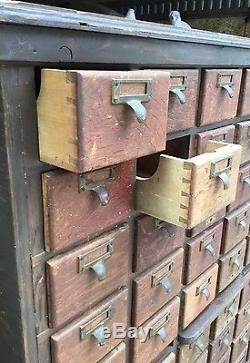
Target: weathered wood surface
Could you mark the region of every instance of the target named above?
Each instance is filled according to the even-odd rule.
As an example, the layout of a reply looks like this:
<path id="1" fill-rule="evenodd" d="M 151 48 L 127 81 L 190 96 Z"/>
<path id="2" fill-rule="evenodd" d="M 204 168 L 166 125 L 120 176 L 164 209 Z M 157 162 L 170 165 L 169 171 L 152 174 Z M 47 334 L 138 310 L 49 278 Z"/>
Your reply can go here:
<path id="1" fill-rule="evenodd" d="M 235 143 L 240 144 L 242 147 L 242 157 L 241 162 L 242 164 L 250 161 L 250 121 L 244 121 L 246 122 L 241 122 L 237 124 L 236 123 Z"/>
<path id="2" fill-rule="evenodd" d="M 197 146 L 196 144 L 196 150 L 195 150 L 197 154 L 201 154 L 205 152 L 207 148 L 209 140 L 219 141 L 229 143 L 233 143 L 234 141 L 235 126 L 233 125 L 229 125 L 231 126 L 227 126 L 214 129 L 210 131 L 207 131 L 197 134 L 196 137 Z"/>

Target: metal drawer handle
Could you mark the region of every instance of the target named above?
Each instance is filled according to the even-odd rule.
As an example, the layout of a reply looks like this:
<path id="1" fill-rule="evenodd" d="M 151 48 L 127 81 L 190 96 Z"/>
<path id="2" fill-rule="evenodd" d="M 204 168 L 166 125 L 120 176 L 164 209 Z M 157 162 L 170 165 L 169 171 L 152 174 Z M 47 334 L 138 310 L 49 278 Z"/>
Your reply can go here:
<path id="1" fill-rule="evenodd" d="M 101 281 L 105 279 L 107 275 L 107 269 L 106 264 L 104 260 L 101 260 L 97 262 L 90 267 L 96 274 L 98 278 L 99 281 Z"/>
<path id="2" fill-rule="evenodd" d="M 164 230 L 168 233 L 169 237 L 174 237 L 176 233 L 176 226 L 170 223 L 156 219 L 155 220 L 155 228 L 159 229 Z"/>
<path id="3" fill-rule="evenodd" d="M 84 174 L 79 174 L 79 190 L 80 192 L 85 191 L 91 191 L 95 193 L 96 193 L 102 206 L 106 206 L 108 204 L 110 199 L 108 191 L 106 187 L 97 183 L 90 182 L 88 183 L 84 176 Z"/>
<path id="4" fill-rule="evenodd" d="M 233 85 L 234 85 L 233 80 L 233 74 L 224 73 L 220 73 L 218 74 L 217 87 L 221 88 L 227 92 L 230 98 L 233 98 L 234 94 Z"/>
<path id="5" fill-rule="evenodd" d="M 102 346 L 105 345 L 106 341 L 105 342 L 104 330 L 104 326 L 102 325 L 100 326 L 91 332 L 91 336 L 96 340 L 98 346 Z"/>
<path id="6" fill-rule="evenodd" d="M 165 341 L 167 337 L 167 333 L 164 327 L 163 327 L 155 334 L 159 336 L 162 341 L 162 342 L 166 342 Z"/>
<path id="7" fill-rule="evenodd" d="M 214 257 L 216 253 L 215 254 L 215 250 L 212 244 L 214 242 L 215 238 L 215 234 L 209 234 L 205 239 L 201 241 L 200 246 L 200 251 L 204 251 L 203 250 L 210 253 L 212 257 Z"/>
<path id="8" fill-rule="evenodd" d="M 225 337 L 221 339 L 221 345 L 223 345 L 227 347 L 231 344 L 230 343 L 229 340 L 227 336 L 225 336 Z"/>
<path id="9" fill-rule="evenodd" d="M 187 75 L 178 75 L 176 76 L 171 76 L 171 82 L 174 83 L 175 83 L 174 80 L 177 80 L 177 84 L 175 84 L 170 85 L 170 92 L 171 92 L 177 97 L 181 104 L 185 104 L 186 102 L 186 96 L 184 92 L 186 90 L 187 86 Z"/>
<path id="10" fill-rule="evenodd" d="M 233 98 L 234 94 L 234 92 L 231 86 L 225 84 L 225 85 L 220 86 L 228 93 L 228 94 L 230 98 Z"/>
<path id="11" fill-rule="evenodd" d="M 170 262 L 160 270 L 152 275 L 151 287 L 154 288 L 160 285 L 164 288 L 167 293 L 170 293 L 172 290 L 172 283 L 170 277 L 170 276 L 173 272 L 174 266 L 173 262 Z"/>
<path id="12" fill-rule="evenodd" d="M 244 315 L 250 316 L 250 306 L 248 306 L 244 311 Z"/>
<path id="13" fill-rule="evenodd" d="M 248 340 L 247 334 L 245 335 L 239 340 L 240 344 L 248 345 L 249 338 Z"/>
<path id="14" fill-rule="evenodd" d="M 201 290 L 200 294 L 201 294 L 205 296 L 207 300 L 209 300 L 211 296 L 211 294 L 208 288 L 205 288 Z"/>
<path id="15" fill-rule="evenodd" d="M 170 293 L 172 290 L 172 284 L 169 278 L 166 276 L 167 277 L 163 277 L 160 281 L 160 284 L 163 286 L 167 293 Z"/>
<path id="16" fill-rule="evenodd" d="M 247 225 L 246 221 L 245 220 L 241 220 L 239 223 L 240 229 L 241 227 L 244 231 L 246 229 Z"/>
<path id="17" fill-rule="evenodd" d="M 231 158 L 227 158 L 216 161 L 211 163 L 210 178 L 218 178 L 223 183 L 224 187 L 225 190 L 229 188 L 229 179 L 228 172 L 231 170 L 232 166 L 232 158 L 230 157 Z M 227 161 L 227 166 L 221 169 L 217 169 L 216 167 L 218 163 L 222 162 L 223 161 Z"/>
<path id="18" fill-rule="evenodd" d="M 238 270 L 241 268 L 241 264 L 239 259 L 238 256 L 238 254 L 236 257 L 232 257 L 230 260 L 230 265 L 234 267 L 236 267 L 237 271 Z"/>
<path id="19" fill-rule="evenodd" d="M 175 95 L 176 95 L 181 104 L 185 104 L 186 102 L 186 96 L 183 91 L 184 90 L 179 89 L 181 88 L 175 87 L 171 87 L 170 89 L 170 93 L 171 92 Z"/>
<path id="20" fill-rule="evenodd" d="M 168 313 L 158 321 L 150 328 L 149 333 L 149 338 L 151 338 L 157 336 L 164 342 L 166 340 L 167 334 L 165 326 L 168 321 L 169 323 L 170 317 L 170 313 Z"/>
<path id="21" fill-rule="evenodd" d="M 245 183 L 250 187 L 250 174 L 249 176 L 243 177 L 242 178 L 242 182 Z"/>
<path id="22" fill-rule="evenodd" d="M 201 338 L 198 338 L 194 344 L 195 348 L 197 348 L 201 353 L 205 350 L 205 346 Z"/>
<path id="23" fill-rule="evenodd" d="M 215 251 L 212 245 L 210 244 L 208 244 L 205 248 L 205 250 L 209 252 L 214 258 L 215 255 Z"/>

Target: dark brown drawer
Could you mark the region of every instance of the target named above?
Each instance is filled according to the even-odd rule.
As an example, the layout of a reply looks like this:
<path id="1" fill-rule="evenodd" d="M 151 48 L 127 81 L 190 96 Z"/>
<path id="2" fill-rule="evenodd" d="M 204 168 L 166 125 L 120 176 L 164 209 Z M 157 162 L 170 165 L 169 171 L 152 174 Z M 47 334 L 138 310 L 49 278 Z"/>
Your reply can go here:
<path id="1" fill-rule="evenodd" d="M 208 124 L 235 117 L 237 110 L 239 96 L 242 71 L 234 69 L 215 69 L 209 70 L 207 69 L 203 71 L 202 80 L 202 89 L 200 111 L 200 124 Z"/>
<path id="2" fill-rule="evenodd" d="M 242 270 L 244 265 L 244 261 L 246 246 L 246 242 L 244 239 L 242 242 L 237 245 L 231 250 L 226 254 L 220 257 L 219 262 L 219 266 L 220 266 L 219 270 L 218 285 L 218 292 L 220 292 L 227 286 L 240 274 Z"/>
<path id="3" fill-rule="evenodd" d="M 140 327 L 145 331 L 150 330 L 145 341 L 141 335 L 138 336 L 141 338 L 133 340 L 133 363 L 140 363 L 144 361 L 146 356 L 148 362 L 154 359 L 177 337 L 178 331 L 179 310 L 180 306 L 180 299 L 176 297 L 172 300 L 151 318 Z"/>
<path id="4" fill-rule="evenodd" d="M 97 362 L 98 363 L 126 363 L 126 346 L 124 342 L 122 342 L 102 359 Z"/>
<path id="5" fill-rule="evenodd" d="M 219 265 L 215 264 L 211 267 L 199 277 L 195 280 L 189 285 L 184 288 L 182 292 L 182 315 L 182 328 L 186 328 L 215 298 L 216 290 L 217 275 L 218 271 L 218 266 Z"/>
<path id="6" fill-rule="evenodd" d="M 248 234 L 250 223 L 250 204 L 248 203 L 243 206 L 232 212 L 225 217 L 224 224 L 224 230 L 221 248 L 221 253 L 226 253 L 231 249 L 238 243 L 244 239 Z"/>
<path id="7" fill-rule="evenodd" d="M 186 285 L 188 283 L 189 283 L 197 277 L 203 272 L 210 266 L 217 261 L 219 256 L 221 240 L 222 236 L 223 223 L 221 221 L 220 223 L 208 229 L 198 236 L 191 240 L 187 241 L 186 246 L 186 257 L 187 255 L 186 271 L 184 275 Z"/>
<path id="8" fill-rule="evenodd" d="M 174 131 L 188 129 L 195 126 L 196 119 L 196 115 L 198 103 L 199 91 L 199 70 L 170 70 L 170 84 L 169 105 L 169 109 L 168 132 L 172 132 Z"/>
<path id="9" fill-rule="evenodd" d="M 250 121 L 247 121 L 236 124 L 236 126 L 235 143 L 240 144 L 242 147 L 242 157 L 241 162 L 244 163 L 250 161 Z"/>
<path id="10" fill-rule="evenodd" d="M 180 248 L 165 259 L 161 263 L 140 275 L 133 281 L 133 289 L 134 309 L 133 307 L 134 321 L 135 325 L 140 325 L 144 322 L 171 299 L 178 294 L 181 288 L 183 257 L 184 252 L 182 248 Z"/>
<path id="11" fill-rule="evenodd" d="M 92 172 L 87 174 L 82 178 L 78 175 L 74 173 L 59 170 L 50 172 L 43 174 L 44 221 L 45 225 L 45 241 L 47 250 L 58 250 L 62 248 L 67 247 L 75 242 L 80 241 L 100 232 L 128 218 L 133 210 L 133 193 L 135 177 L 135 163 L 131 161 L 114 167 Z M 79 182 L 82 189 L 79 188 Z"/>
<path id="12" fill-rule="evenodd" d="M 231 349 L 230 347 L 220 360 L 217 361 L 217 363 L 229 363 L 230 361 Z"/>
<path id="13" fill-rule="evenodd" d="M 244 279 L 244 287 L 241 294 L 240 304 L 240 308 L 241 308 L 246 305 L 249 300 L 250 292 L 250 265 L 248 269 L 248 267 L 244 269 L 243 273 Z"/>
<path id="14" fill-rule="evenodd" d="M 182 246 L 184 242 L 185 238 L 185 231 L 183 228 L 175 226 L 171 224 L 165 223 L 149 216 L 140 216 L 136 221 L 136 236 L 134 256 L 134 271 L 138 272 L 143 270 L 151 266 L 172 252 L 177 248 Z"/>
<path id="15" fill-rule="evenodd" d="M 71 362 L 78 363 L 83 363 L 83 357 L 87 357 L 87 362 L 95 362 L 101 359 L 120 343 L 119 339 L 114 339 L 112 335 L 108 338 L 104 339 L 103 334 L 103 327 L 107 328 L 111 331 L 113 324 L 117 323 L 122 324 L 127 328 L 127 289 L 123 289 L 119 292 L 114 294 L 90 311 L 86 313 L 80 318 L 74 321 L 64 328 L 60 330 L 51 337 L 51 343 L 53 359 L 53 363 L 67 363 Z"/>
<path id="16" fill-rule="evenodd" d="M 242 80 L 242 84 L 240 98 L 238 111 L 238 115 L 241 116 L 246 115 L 250 115 L 250 107 L 249 103 L 250 91 L 250 71 L 249 69 L 245 69 L 244 71 L 243 69 Z"/>
<path id="17" fill-rule="evenodd" d="M 236 321 L 235 328 L 234 337 L 237 338 L 241 333 L 250 323 L 250 297 L 249 295 L 249 300 L 247 304 L 240 309 L 236 317 Z"/>
<path id="18" fill-rule="evenodd" d="M 165 149 L 167 128 L 167 117 L 170 74 L 164 70 L 116 71 L 110 71 L 84 70 L 86 71 L 46 69 L 42 71 L 41 91 L 38 100 L 38 121 L 40 156 L 41 161 L 78 173 L 86 172 L 158 152 Z"/>
<path id="19" fill-rule="evenodd" d="M 232 344 L 232 348 L 231 361 L 233 362 L 237 361 L 237 360 L 243 353 L 247 349 L 250 338 L 250 323 L 241 333 L 238 337 L 238 338 L 234 340 Z"/>
<path id="20" fill-rule="evenodd" d="M 216 339 L 210 342 L 209 347 L 209 354 L 208 363 L 213 363 L 219 361 L 224 355 L 230 347 L 233 337 L 235 321 L 235 319 L 233 319 L 222 332 Z"/>
<path id="21" fill-rule="evenodd" d="M 196 135 L 196 155 L 206 152 L 208 141 L 211 140 L 220 141 L 228 143 L 234 143 L 235 126 L 231 125 L 225 127 L 214 129 L 210 131 L 203 132 Z"/>
<path id="22" fill-rule="evenodd" d="M 127 284 L 128 274 L 128 257 L 129 229 L 127 225 L 102 236 L 85 245 L 59 256 L 54 258 L 47 262 L 47 267 L 49 295 L 50 317 L 50 322 L 53 327 L 60 325 L 102 300 L 116 289 Z"/>
<path id="23" fill-rule="evenodd" d="M 246 266 L 246 265 L 250 264 L 250 235 L 248 235 L 246 239 L 246 252 L 244 265 Z"/>
<path id="24" fill-rule="evenodd" d="M 250 163 L 248 163 L 248 164 L 240 168 L 238 179 L 237 190 L 236 195 L 235 202 L 231 203 L 228 209 L 230 212 L 239 206 L 250 200 Z"/>

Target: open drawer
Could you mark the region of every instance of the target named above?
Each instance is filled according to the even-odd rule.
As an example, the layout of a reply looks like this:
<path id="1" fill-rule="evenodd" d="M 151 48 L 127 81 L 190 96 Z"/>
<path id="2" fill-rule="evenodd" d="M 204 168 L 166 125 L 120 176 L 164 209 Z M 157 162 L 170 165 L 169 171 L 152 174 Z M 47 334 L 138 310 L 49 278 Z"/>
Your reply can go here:
<path id="1" fill-rule="evenodd" d="M 206 153 L 194 157 L 186 160 L 163 154 L 160 155 L 158 167 L 154 174 L 148 178 L 137 176 L 136 197 L 136 207 L 139 211 L 169 223 L 187 228 L 192 228 L 231 203 L 235 198 L 239 168 L 241 157 L 241 146 L 213 141 L 209 141 Z"/>

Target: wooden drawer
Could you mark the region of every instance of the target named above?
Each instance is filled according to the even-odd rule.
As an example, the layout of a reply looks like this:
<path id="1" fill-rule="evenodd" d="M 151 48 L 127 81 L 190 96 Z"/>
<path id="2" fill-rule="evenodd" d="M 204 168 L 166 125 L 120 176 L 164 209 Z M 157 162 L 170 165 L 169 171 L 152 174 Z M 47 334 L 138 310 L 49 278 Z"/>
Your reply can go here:
<path id="1" fill-rule="evenodd" d="M 199 91 L 199 70 L 169 70 L 170 74 L 170 85 L 168 123 L 168 132 L 187 129 L 194 127 L 196 122 L 196 114 L 198 105 Z"/>
<path id="2" fill-rule="evenodd" d="M 220 270 L 219 268 L 218 288 L 218 292 L 220 292 L 234 280 L 241 272 L 243 268 L 244 262 L 245 252 L 246 246 L 246 242 L 244 239 L 242 242 L 237 245 L 231 250 L 226 254 L 220 257 L 219 262 Z"/>
<path id="3" fill-rule="evenodd" d="M 231 349 L 230 347 L 220 360 L 217 361 L 217 363 L 229 363 L 230 361 Z"/>
<path id="4" fill-rule="evenodd" d="M 223 208 L 223 209 L 206 219 L 205 221 L 191 229 L 187 229 L 186 232 L 186 236 L 190 238 L 192 238 L 196 236 L 200 233 L 204 231 L 206 229 L 212 226 L 223 219 L 226 214 L 226 208 Z"/>
<path id="5" fill-rule="evenodd" d="M 226 144 L 210 141 L 207 153 L 185 160 L 162 154 L 160 157 L 158 168 L 152 177 L 147 178 L 137 177 L 137 186 L 136 205 L 138 210 L 142 212 L 167 222 L 187 228 L 191 228 L 206 220 L 206 219 L 232 202 L 235 198 L 239 165 L 241 153 L 241 146 L 230 144 Z"/>
<path id="6" fill-rule="evenodd" d="M 231 299 L 229 300 L 227 305 L 216 319 L 212 325 L 211 330 L 211 335 L 212 339 L 216 339 L 222 332 L 226 327 L 235 317 L 238 311 L 239 302 L 240 298 L 240 293 L 239 293 Z"/>
<path id="7" fill-rule="evenodd" d="M 232 212 L 225 217 L 224 224 L 224 230 L 221 248 L 221 253 L 225 253 L 234 247 L 238 243 L 244 239 L 248 234 L 250 223 L 250 204 L 248 203 L 240 208 Z"/>
<path id="8" fill-rule="evenodd" d="M 196 151 L 195 155 L 198 155 L 206 152 L 207 147 L 209 140 L 220 141 L 227 143 L 233 143 L 234 141 L 235 128 L 234 124 L 229 126 L 223 127 L 204 132 L 197 134 L 195 138 L 196 142 Z"/>
<path id="9" fill-rule="evenodd" d="M 180 344 L 178 347 L 178 358 L 177 362 L 180 363 L 187 363 L 196 362 L 199 358 L 199 362 L 203 353 L 207 349 L 209 342 L 209 337 L 210 325 L 193 343 L 189 344 Z"/>
<path id="10" fill-rule="evenodd" d="M 238 358 L 237 357 L 235 361 L 231 361 L 230 363 L 249 363 L 249 361 L 247 357 L 248 355 L 248 348 L 246 347 L 240 356 Z"/>
<path id="11" fill-rule="evenodd" d="M 208 351 L 207 349 L 206 351 L 202 353 L 202 355 L 193 363 L 207 363 Z"/>
<path id="12" fill-rule="evenodd" d="M 62 248 L 67 247 L 75 242 L 85 239 L 125 220 L 129 217 L 133 209 L 133 194 L 135 174 L 135 163 L 131 161 L 119 165 L 112 168 L 108 168 L 90 173 L 82 177 L 74 173 L 59 170 L 50 172 L 43 174 L 43 191 L 45 234 L 46 250 L 58 250 Z"/>
<path id="13" fill-rule="evenodd" d="M 134 255 L 134 271 L 138 272 L 143 270 L 151 266 L 172 252 L 177 248 L 183 246 L 185 239 L 185 231 L 183 228 L 172 225 L 158 220 L 149 216 L 140 216 L 136 221 L 136 237 Z"/>
<path id="14" fill-rule="evenodd" d="M 101 300 L 118 288 L 127 284 L 128 274 L 128 257 L 129 229 L 127 225 L 102 236 L 78 248 L 52 259 L 47 262 L 47 267 L 49 295 L 50 317 L 51 327 L 59 326 L 75 316 L 86 310 L 94 304 Z"/>
<path id="15" fill-rule="evenodd" d="M 134 307 L 133 306 L 134 322 L 136 326 L 140 325 L 157 311 L 171 299 L 178 294 L 182 286 L 181 282 L 182 278 L 183 256 L 184 252 L 182 248 L 180 248 L 165 259 L 161 263 L 140 275 L 133 281 Z"/>
<path id="16" fill-rule="evenodd" d="M 38 120 L 40 155 L 41 161 L 75 172 L 80 173 L 101 168 L 128 160 L 132 160 L 144 155 L 152 154 L 165 149 L 167 128 L 167 116 L 170 76 L 169 72 L 159 70 L 125 71 L 102 71 L 90 70 L 80 71 L 43 69 L 42 74 L 41 90 L 38 100 Z"/>
<path id="17" fill-rule="evenodd" d="M 189 285 L 184 288 L 182 292 L 183 305 L 182 318 L 182 328 L 186 328 L 210 303 L 214 300 L 216 292 L 216 287 L 218 268 L 218 264 L 215 264 Z"/>
<path id="18" fill-rule="evenodd" d="M 250 163 L 248 163 L 248 164 L 240 168 L 239 174 L 238 177 L 237 190 L 236 195 L 235 202 L 231 203 L 228 209 L 230 211 L 231 211 L 240 206 L 246 202 L 250 201 Z"/>
<path id="19" fill-rule="evenodd" d="M 236 321 L 235 328 L 234 336 L 236 339 L 247 326 L 249 323 L 250 325 L 250 297 L 249 295 L 249 300 L 247 304 L 241 308 L 239 312 L 236 317 Z"/>
<path id="20" fill-rule="evenodd" d="M 149 362 L 157 357 L 177 336 L 178 332 L 178 325 L 179 315 L 180 299 L 176 297 L 172 300 L 151 318 L 140 327 L 144 330 L 150 330 L 145 341 L 139 333 L 140 338 L 133 341 L 133 353 L 134 363 L 140 363 L 144 361 L 145 357 L 147 357 L 147 361 Z"/>
<path id="21" fill-rule="evenodd" d="M 162 359 L 164 360 L 161 360 L 157 363 L 175 363 L 176 361 L 176 355 L 172 352 L 166 357 Z"/>
<path id="22" fill-rule="evenodd" d="M 250 234 L 248 237 L 247 235 L 246 242 L 246 248 L 245 263 L 244 261 L 245 266 L 249 264 L 250 264 Z"/>
<path id="23" fill-rule="evenodd" d="M 246 268 L 245 268 L 242 273 L 244 277 L 244 287 L 241 294 L 240 305 L 241 308 L 246 305 L 249 300 L 250 292 L 250 266 Z"/>
<path id="24" fill-rule="evenodd" d="M 243 122 L 236 124 L 235 143 L 240 144 L 242 147 L 242 156 L 241 163 L 245 163 L 249 161 L 250 161 L 250 121 L 247 121 Z"/>
<path id="25" fill-rule="evenodd" d="M 95 362 L 101 359 L 120 343 L 119 339 L 115 339 L 111 336 L 110 338 L 103 339 L 103 329 L 104 327 L 112 329 L 113 324 L 118 323 L 127 326 L 127 290 L 125 288 L 114 294 L 92 310 L 86 313 L 80 318 L 74 321 L 64 328 L 52 335 L 51 340 L 52 354 L 54 363 L 67 363 L 71 362 L 78 363 L 83 363 L 83 357 L 88 357 L 88 362 Z"/>
<path id="26" fill-rule="evenodd" d="M 97 362 L 98 363 L 126 363 L 126 346 L 124 342 L 122 342 L 109 353 L 102 359 Z"/>
<path id="27" fill-rule="evenodd" d="M 239 96 L 242 71 L 234 69 L 217 69 L 209 70 L 207 69 L 203 71 L 202 80 L 202 89 L 200 111 L 200 124 L 208 124 L 235 117 L 237 110 Z"/>
<path id="28" fill-rule="evenodd" d="M 228 325 L 216 339 L 210 342 L 209 347 L 209 356 L 208 363 L 213 363 L 219 361 L 226 353 L 229 348 L 233 338 L 235 319 L 233 319 Z"/>
<path id="29" fill-rule="evenodd" d="M 244 71 L 243 69 L 242 79 L 242 83 L 240 97 L 238 111 L 238 115 L 241 116 L 246 115 L 250 115 L 250 107 L 249 103 L 250 91 L 250 71 L 249 69 L 245 69 Z"/>
<path id="30" fill-rule="evenodd" d="M 197 277 L 210 266 L 218 260 L 220 250 L 220 246 L 222 235 L 223 223 L 222 222 L 212 227 L 211 227 L 195 238 L 187 241 L 186 246 L 186 257 L 187 255 L 186 270 L 184 276 L 186 284 L 189 283 Z"/>
<path id="31" fill-rule="evenodd" d="M 247 348 L 250 338 L 250 323 L 241 333 L 238 337 L 238 338 L 234 340 L 232 344 L 232 348 L 231 361 L 233 362 L 237 361 L 237 358 L 239 358 Z"/>

